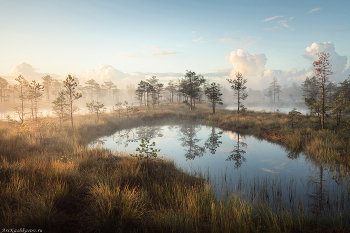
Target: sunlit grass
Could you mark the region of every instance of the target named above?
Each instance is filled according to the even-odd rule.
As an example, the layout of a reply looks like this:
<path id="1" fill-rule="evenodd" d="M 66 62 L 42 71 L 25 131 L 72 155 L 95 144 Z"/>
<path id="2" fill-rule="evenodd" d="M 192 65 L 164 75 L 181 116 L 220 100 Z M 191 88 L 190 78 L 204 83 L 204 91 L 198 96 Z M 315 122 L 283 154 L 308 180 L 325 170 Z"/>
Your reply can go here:
<path id="1" fill-rule="evenodd" d="M 193 112 L 189 112 L 188 108 L 181 105 L 161 105 L 154 110 L 150 108 L 141 108 L 133 114 L 118 116 L 118 114 L 103 114 L 97 122 L 95 116 L 85 115 L 75 115 L 75 132 L 67 122 L 60 126 L 57 118 L 41 118 L 38 122 L 27 121 L 22 125 L 12 122 L 0 122 L 0 228 L 37 228 L 62 232 L 68 231 L 101 232 L 119 231 L 124 232 L 136 231 L 143 232 L 278 232 L 321 231 L 326 228 L 344 228 L 341 213 L 332 215 L 329 219 L 317 219 L 301 208 L 297 214 L 287 209 L 277 212 L 257 198 L 266 194 L 267 185 L 259 184 L 259 195 L 255 193 L 250 200 L 231 193 L 218 198 L 211 186 L 207 184 L 205 175 L 194 176 L 177 168 L 173 161 L 153 161 L 146 163 L 130 157 L 127 153 L 110 151 L 102 148 L 88 149 L 87 144 L 98 137 L 114 133 L 115 130 L 150 124 L 162 124 L 193 121 L 216 125 L 224 129 L 235 130 L 279 143 L 294 151 L 304 150 L 310 158 L 329 164 L 341 163 L 345 168 L 349 165 L 349 132 L 344 132 L 334 126 L 334 122 L 329 122 L 328 130 L 320 131 L 316 124 L 305 118 L 292 129 L 287 114 L 246 112 L 238 117 L 235 112 L 219 109 L 214 116 L 207 105 L 196 105 L 197 109 Z M 348 186 L 344 186 L 343 195 L 349 194 Z M 278 180 L 274 183 L 274 187 L 278 187 Z M 256 184 L 249 184 L 253 189 Z"/>

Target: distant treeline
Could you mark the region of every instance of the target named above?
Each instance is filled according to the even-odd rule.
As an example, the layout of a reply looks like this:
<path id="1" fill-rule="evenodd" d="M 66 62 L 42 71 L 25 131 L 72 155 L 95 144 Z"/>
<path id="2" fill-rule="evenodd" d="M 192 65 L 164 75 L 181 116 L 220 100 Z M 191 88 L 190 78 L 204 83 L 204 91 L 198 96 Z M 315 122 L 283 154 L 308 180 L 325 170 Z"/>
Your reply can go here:
<path id="1" fill-rule="evenodd" d="M 93 78 L 81 84 L 77 78 L 69 76 L 75 80 L 74 92 L 79 95 L 80 102 L 85 101 L 89 111 L 93 112 L 94 106 L 99 106 L 97 113 L 104 107 L 103 103 L 121 106 L 123 102 L 141 106 L 154 107 L 162 103 L 171 103 L 186 104 L 191 111 L 196 108 L 196 103 L 210 102 L 214 113 L 217 104 L 230 104 L 237 103 L 238 115 L 240 109 L 246 109 L 242 102 L 248 97 L 247 101 L 254 102 L 276 103 L 281 102 L 295 102 L 304 103 L 310 108 L 310 114 L 318 115 L 323 123 L 325 116 L 333 116 L 340 119 L 342 114 L 349 113 L 350 87 L 350 76 L 344 81 L 337 83 L 330 81 L 332 71 L 329 62 L 329 54 L 319 53 L 319 60 L 314 62 L 314 76 L 306 78 L 301 85 L 294 83 L 290 86 L 280 86 L 277 77 L 273 77 L 268 88 L 261 90 L 254 90 L 245 86 L 247 81 L 239 71 L 235 77 L 227 80 L 232 90 L 228 90 L 215 82 L 210 83 L 208 79 L 191 71 L 187 70 L 183 79 L 171 80 L 166 84 L 160 82 L 156 76 L 139 82 L 136 87 L 132 84 L 128 84 L 125 88 L 120 88 L 112 81 L 98 83 Z M 44 101 L 53 105 L 53 111 L 57 110 L 57 105 L 64 106 L 71 97 L 67 99 L 67 87 L 65 81 L 54 79 L 49 75 L 42 77 L 42 83 L 33 80 L 30 82 L 20 74 L 16 79 L 16 84 L 12 85 L 5 79 L 0 76 L 0 106 L 6 104 L 15 106 L 14 108 L 22 122 L 26 115 L 30 115 L 32 119 L 37 119 L 39 103 Z M 24 111 L 26 107 L 31 111 Z M 72 105 L 70 112 L 74 111 Z"/>

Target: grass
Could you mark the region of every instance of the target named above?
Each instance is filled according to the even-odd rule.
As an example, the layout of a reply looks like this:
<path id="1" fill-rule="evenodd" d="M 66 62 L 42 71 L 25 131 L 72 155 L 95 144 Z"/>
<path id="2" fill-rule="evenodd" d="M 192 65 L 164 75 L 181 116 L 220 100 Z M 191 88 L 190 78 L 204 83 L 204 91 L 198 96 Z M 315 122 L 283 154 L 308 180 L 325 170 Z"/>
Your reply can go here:
<path id="1" fill-rule="evenodd" d="M 329 122 L 328 129 L 320 132 L 318 126 L 305 117 L 292 129 L 285 114 L 247 112 L 239 117 L 232 111 L 220 110 L 214 115 L 210 114 L 210 108 L 205 105 L 197 105 L 197 111 L 190 113 L 186 107 L 179 105 L 162 105 L 154 110 L 141 108 L 139 112 L 121 117 L 110 114 L 103 114 L 98 123 L 93 116 L 85 115 L 75 116 L 75 131 L 72 131 L 68 124 L 60 125 L 56 118 L 43 118 L 38 121 L 26 121 L 22 126 L 14 122 L 0 122 L 0 228 L 9 228 L 41 229 L 52 232 L 283 232 L 342 232 L 349 231 L 343 224 L 340 214 L 336 214 L 329 218 L 314 216 L 301 208 L 298 214 L 288 210 L 277 212 L 262 202 L 245 200 L 237 195 L 226 195 L 220 199 L 216 197 L 212 188 L 206 184 L 205 177 L 196 178 L 176 167 L 173 161 L 161 160 L 146 162 L 135 159 L 121 152 L 112 152 L 102 148 L 88 149 L 89 142 L 101 136 L 112 134 L 117 130 L 144 125 L 190 122 L 194 121 L 218 126 L 222 128 L 244 132 L 282 144 L 294 151 L 304 151 L 313 159 L 329 164 L 340 164 L 347 169 L 349 165 L 349 133 L 333 126 L 334 122 Z"/>

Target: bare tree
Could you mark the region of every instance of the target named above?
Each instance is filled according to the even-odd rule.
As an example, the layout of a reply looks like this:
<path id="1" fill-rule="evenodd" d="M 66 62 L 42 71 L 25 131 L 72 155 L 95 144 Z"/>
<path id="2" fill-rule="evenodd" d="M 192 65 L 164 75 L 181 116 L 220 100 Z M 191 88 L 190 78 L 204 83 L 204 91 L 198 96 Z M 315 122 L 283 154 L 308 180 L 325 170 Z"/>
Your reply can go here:
<path id="1" fill-rule="evenodd" d="M 238 72 L 237 72 L 235 73 L 236 77 L 235 79 L 227 79 L 227 80 L 231 85 L 232 83 L 231 87 L 234 91 L 234 93 L 237 97 L 238 105 L 237 107 L 238 111 L 238 115 L 239 113 L 240 105 L 240 101 L 245 99 L 248 95 L 248 94 L 243 91 L 248 87 L 244 86 L 247 81 L 247 79 L 244 79 L 242 73 Z"/>

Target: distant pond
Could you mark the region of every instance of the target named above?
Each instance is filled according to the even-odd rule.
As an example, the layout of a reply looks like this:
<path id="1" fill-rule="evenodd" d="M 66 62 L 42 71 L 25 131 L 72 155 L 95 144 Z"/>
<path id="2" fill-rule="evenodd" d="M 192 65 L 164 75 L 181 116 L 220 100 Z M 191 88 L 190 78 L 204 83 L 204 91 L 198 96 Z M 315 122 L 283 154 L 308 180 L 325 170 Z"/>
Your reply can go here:
<path id="1" fill-rule="evenodd" d="M 90 147 L 101 145 L 108 149 L 133 153 L 139 145 L 142 138 L 147 137 L 156 144 L 155 148 L 160 149 L 159 155 L 174 160 L 177 166 L 197 176 L 204 176 L 219 198 L 226 194 L 233 192 L 250 201 L 268 203 L 273 209 L 278 210 L 283 207 L 297 211 L 301 208 L 316 214 L 325 214 L 347 210 L 350 205 L 350 176 L 342 171 L 341 167 L 331 167 L 311 160 L 303 153 L 295 153 L 287 151 L 284 147 L 264 140 L 260 140 L 250 135 L 242 135 L 235 132 L 223 130 L 217 127 L 193 124 L 185 124 L 181 125 L 147 126 L 118 131 L 110 136 L 102 137 L 91 143 Z"/>

